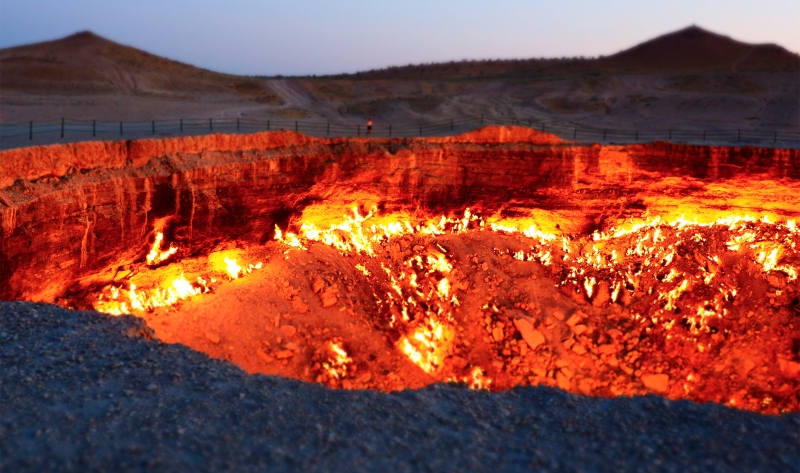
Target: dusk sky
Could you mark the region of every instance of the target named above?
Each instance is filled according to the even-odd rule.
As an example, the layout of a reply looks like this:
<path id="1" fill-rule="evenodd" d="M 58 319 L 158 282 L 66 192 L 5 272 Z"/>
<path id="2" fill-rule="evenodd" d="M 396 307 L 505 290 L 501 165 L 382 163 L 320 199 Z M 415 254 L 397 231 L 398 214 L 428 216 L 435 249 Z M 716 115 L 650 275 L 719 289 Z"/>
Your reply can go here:
<path id="1" fill-rule="evenodd" d="M 514 58 L 609 55 L 653 37 L 694 24 L 745 42 L 776 43 L 792 51 L 800 52 L 800 0 L 678 0 L 660 1 L 622 0 L 492 0 L 409 0 L 394 2 L 355 0 L 321 1 L 303 0 L 279 1 L 257 0 L 141 0 L 126 2 L 102 0 L 0 0 L 0 48 L 59 38 L 86 29 L 114 41 L 197 66 L 235 74 L 294 75 L 351 72 L 394 65 L 467 59 Z"/>

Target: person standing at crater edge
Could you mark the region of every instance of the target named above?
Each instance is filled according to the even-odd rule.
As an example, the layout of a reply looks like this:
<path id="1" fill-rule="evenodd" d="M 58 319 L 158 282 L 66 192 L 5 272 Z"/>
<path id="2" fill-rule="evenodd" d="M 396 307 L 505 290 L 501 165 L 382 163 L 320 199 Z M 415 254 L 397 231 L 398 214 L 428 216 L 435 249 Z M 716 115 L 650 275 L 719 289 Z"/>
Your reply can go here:
<path id="1" fill-rule="evenodd" d="M 368 118 L 366 126 L 366 134 L 368 137 L 371 133 L 372 128 L 373 124 L 372 117 Z"/>

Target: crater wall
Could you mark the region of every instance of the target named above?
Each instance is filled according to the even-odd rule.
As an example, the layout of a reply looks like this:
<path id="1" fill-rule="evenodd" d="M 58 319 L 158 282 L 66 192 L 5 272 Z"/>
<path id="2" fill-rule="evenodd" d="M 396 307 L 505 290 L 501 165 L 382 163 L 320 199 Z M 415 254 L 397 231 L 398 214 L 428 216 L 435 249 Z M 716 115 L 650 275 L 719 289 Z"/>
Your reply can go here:
<path id="1" fill-rule="evenodd" d="M 223 241 L 262 242 L 272 238 L 275 224 L 284 226 L 308 204 L 354 194 L 382 208 L 423 208 L 458 213 L 468 206 L 488 212 L 524 213 L 536 209 L 554 209 L 570 215 L 568 231 L 592 231 L 607 220 L 640 216 L 658 206 L 684 206 L 689 193 L 706 206 L 794 216 L 799 214 L 800 150 L 692 146 L 655 143 L 630 146 L 577 145 L 526 128 L 490 127 L 467 134 L 445 138 L 395 139 L 320 139 L 289 132 L 116 142 L 96 142 L 17 149 L 0 153 L 0 300 L 53 301 L 72 286 L 91 283 L 92 278 L 111 277 L 117 267 L 141 258 L 152 243 L 153 229 L 161 229 L 184 255 L 197 254 Z"/>

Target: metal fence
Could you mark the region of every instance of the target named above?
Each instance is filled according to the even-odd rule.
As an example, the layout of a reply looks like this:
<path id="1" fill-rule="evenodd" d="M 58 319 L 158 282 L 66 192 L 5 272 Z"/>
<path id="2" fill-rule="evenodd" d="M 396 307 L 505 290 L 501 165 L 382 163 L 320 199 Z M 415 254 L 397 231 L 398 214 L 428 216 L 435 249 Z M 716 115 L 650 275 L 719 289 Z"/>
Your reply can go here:
<path id="1" fill-rule="evenodd" d="M 96 140 L 136 139 L 157 137 L 192 136 L 215 133 L 249 133 L 260 131 L 291 130 L 317 137 L 365 137 L 368 133 L 364 122 L 328 122 L 308 120 L 223 118 L 181 119 L 138 121 L 109 121 L 65 119 L 16 123 L 0 123 L 0 150 L 35 145 Z M 767 147 L 800 148 L 800 130 L 710 129 L 706 130 L 696 129 L 630 130 L 596 128 L 567 123 L 530 119 L 481 115 L 418 123 L 376 123 L 368 136 L 379 137 L 445 136 L 466 132 L 487 125 L 512 125 L 528 127 L 557 135 L 563 139 L 585 143 L 641 143 L 662 140 L 676 143 L 749 145 Z"/>

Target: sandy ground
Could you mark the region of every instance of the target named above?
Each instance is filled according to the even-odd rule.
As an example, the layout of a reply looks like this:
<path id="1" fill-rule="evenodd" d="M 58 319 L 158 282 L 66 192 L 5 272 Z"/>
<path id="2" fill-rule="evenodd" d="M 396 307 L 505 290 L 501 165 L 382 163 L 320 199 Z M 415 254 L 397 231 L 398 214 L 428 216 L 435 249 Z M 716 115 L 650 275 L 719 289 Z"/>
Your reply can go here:
<path id="1" fill-rule="evenodd" d="M 302 120 L 357 125 L 372 117 L 377 128 L 387 124 L 414 125 L 482 115 L 572 127 L 591 127 L 603 130 L 760 130 L 797 132 L 800 127 L 800 78 L 797 73 L 800 57 L 777 46 L 749 45 L 697 28 L 690 28 L 657 38 L 608 58 L 582 61 L 558 60 L 456 63 L 418 66 L 329 77 L 248 77 L 223 74 L 172 61 L 84 32 L 60 40 L 0 50 L 4 73 L 0 80 L 0 124 L 71 120 L 136 121 L 221 118 Z"/>
<path id="2" fill-rule="evenodd" d="M 187 94 L 182 97 L 163 97 L 138 94 L 60 95 L 35 95 L 17 91 L 4 91 L 0 100 L 0 115 L 5 123 L 56 119 L 61 118 L 134 121 L 139 120 L 186 118 L 269 118 L 320 120 L 335 122 L 360 122 L 371 116 L 380 122 L 416 123 L 483 114 L 614 129 L 715 129 L 724 128 L 797 130 L 800 126 L 800 107 L 796 99 L 800 93 L 800 80 L 792 73 L 742 73 L 735 76 L 726 74 L 702 76 L 636 75 L 543 80 L 518 83 L 496 82 L 475 82 L 463 84 L 391 81 L 348 81 L 300 79 L 264 80 L 265 87 L 281 98 L 281 105 L 259 103 L 240 96 L 218 93 Z"/>
<path id="3" fill-rule="evenodd" d="M 385 394 L 368 391 L 338 391 L 277 377 L 248 375 L 230 363 L 211 359 L 180 345 L 169 345 L 147 339 L 148 329 L 134 317 L 112 318 L 93 313 L 73 312 L 48 305 L 14 302 L 0 305 L 0 471 L 10 471 L 509 471 L 800 471 L 800 415 L 766 416 L 709 404 L 670 401 L 656 396 L 609 399 L 574 396 L 552 388 L 519 388 L 496 394 L 439 384 L 422 390 Z"/>

